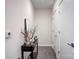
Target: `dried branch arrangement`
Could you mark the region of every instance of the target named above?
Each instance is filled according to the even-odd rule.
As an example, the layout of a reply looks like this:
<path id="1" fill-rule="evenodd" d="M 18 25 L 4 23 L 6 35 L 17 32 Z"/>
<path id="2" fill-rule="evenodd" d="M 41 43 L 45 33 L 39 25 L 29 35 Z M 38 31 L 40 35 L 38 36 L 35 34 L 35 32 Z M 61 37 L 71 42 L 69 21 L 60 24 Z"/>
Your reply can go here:
<path id="1" fill-rule="evenodd" d="M 38 27 L 35 26 L 34 28 L 30 29 L 27 30 L 26 18 L 25 20 L 24 18 L 24 31 L 21 31 L 21 32 L 24 36 L 26 42 L 31 41 L 29 40 L 34 38 L 34 33 L 35 35 L 36 29 Z"/>

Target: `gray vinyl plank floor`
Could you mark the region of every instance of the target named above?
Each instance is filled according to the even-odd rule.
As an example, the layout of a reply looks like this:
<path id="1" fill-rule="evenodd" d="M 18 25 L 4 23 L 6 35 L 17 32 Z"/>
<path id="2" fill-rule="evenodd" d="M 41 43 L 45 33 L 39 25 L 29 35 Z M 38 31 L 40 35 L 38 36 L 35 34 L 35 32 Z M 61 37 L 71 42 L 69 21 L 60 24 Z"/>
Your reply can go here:
<path id="1" fill-rule="evenodd" d="M 38 54 L 37 59 L 56 59 L 56 56 L 53 49 L 51 47 L 47 46 L 41 46 L 39 47 L 38 48 Z"/>

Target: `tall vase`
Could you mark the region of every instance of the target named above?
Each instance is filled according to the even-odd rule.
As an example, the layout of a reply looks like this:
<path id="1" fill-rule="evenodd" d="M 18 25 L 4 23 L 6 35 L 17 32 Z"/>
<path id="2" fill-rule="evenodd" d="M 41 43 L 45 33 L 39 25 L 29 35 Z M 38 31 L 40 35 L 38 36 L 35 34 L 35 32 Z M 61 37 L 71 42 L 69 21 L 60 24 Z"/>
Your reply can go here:
<path id="1" fill-rule="evenodd" d="M 28 35 L 27 30 L 26 18 L 24 20 L 24 29 L 25 37 L 24 35 L 25 41 L 27 44 L 27 33 Z"/>

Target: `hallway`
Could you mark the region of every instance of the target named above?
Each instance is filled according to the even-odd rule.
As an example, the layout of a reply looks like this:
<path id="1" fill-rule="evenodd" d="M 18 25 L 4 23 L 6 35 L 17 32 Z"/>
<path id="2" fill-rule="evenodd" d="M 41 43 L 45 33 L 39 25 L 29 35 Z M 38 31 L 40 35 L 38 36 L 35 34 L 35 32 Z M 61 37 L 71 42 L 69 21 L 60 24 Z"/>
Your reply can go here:
<path id="1" fill-rule="evenodd" d="M 28 47 L 32 42 L 33 44 L 35 37 L 38 39 L 38 43 L 39 49 L 38 47 L 39 52 L 38 50 L 38 55 L 37 59 L 57 59 L 55 58 L 60 59 L 74 59 L 74 49 L 70 46 L 68 44 L 74 43 L 74 0 L 5 0 L 5 19 L 6 17 L 5 24 L 5 33 L 8 35 L 4 35 L 9 37 L 9 39 L 4 38 L 6 39 L 5 42 L 5 49 L 6 47 L 5 52 L 6 52 L 5 54 L 5 58 L 8 59 L 22 59 L 21 52 L 21 46 L 25 44 L 23 43 L 28 43 L 29 43 Z M 36 25 L 37 26 L 37 30 L 35 31 L 34 36 L 33 34 L 33 29 Z M 11 33 L 11 37 L 9 34 L 7 33 Z M 30 37 L 32 36 L 33 35 L 33 36 L 32 38 L 28 38 Z M 25 18 L 26 20 L 26 21 L 24 20 Z M 27 42 L 27 38 L 28 40 L 28 42 Z M 26 44 L 25 48 L 27 46 Z M 28 50 L 30 50 L 29 48 Z M 32 51 L 33 53 L 33 50 Z"/>

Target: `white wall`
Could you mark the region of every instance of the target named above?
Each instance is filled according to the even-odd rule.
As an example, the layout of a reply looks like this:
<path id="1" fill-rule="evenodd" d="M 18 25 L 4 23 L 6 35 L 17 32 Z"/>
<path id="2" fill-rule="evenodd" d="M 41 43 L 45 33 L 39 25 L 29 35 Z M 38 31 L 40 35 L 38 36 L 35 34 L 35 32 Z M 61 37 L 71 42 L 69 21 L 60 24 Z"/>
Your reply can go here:
<path id="1" fill-rule="evenodd" d="M 56 59 L 74 59 L 74 49 L 68 45 L 67 44 L 67 43 L 71 43 L 74 42 L 74 0 L 63 0 L 63 4 L 62 2 L 61 6 L 56 6 L 58 5 L 58 1 L 57 4 L 54 6 L 53 11 L 54 11 L 56 10 L 56 13 L 55 14 L 53 13 L 55 12 L 51 13 L 54 14 L 54 15 L 53 14 L 52 16 L 52 26 L 53 24 L 52 29 L 53 35 L 52 36 L 54 41 L 55 49 L 56 53 L 58 58 Z M 59 54 L 58 52 L 59 50 Z"/>
<path id="2" fill-rule="evenodd" d="M 21 45 L 23 44 L 24 40 L 23 35 L 21 33 L 21 28 L 23 31 L 24 27 L 24 18 L 28 19 L 27 20 L 28 26 L 31 27 L 33 26 L 34 12 L 33 7 L 31 1 L 32 0 L 5 0 L 5 18 L 6 16 L 5 20 L 5 24 L 6 22 L 5 27 L 5 31 L 11 31 L 11 38 L 9 39 L 5 39 L 5 58 L 8 59 L 17 59 L 19 56 L 21 59 Z"/>
<path id="3" fill-rule="evenodd" d="M 51 46 L 52 42 L 51 41 L 52 37 L 51 28 L 52 21 L 51 23 L 51 17 L 52 15 L 51 14 L 52 10 L 50 9 L 35 9 L 35 18 L 34 22 L 35 20 L 35 25 L 38 25 L 37 30 L 36 36 L 37 34 L 38 38 L 40 47 L 41 46 Z"/>

